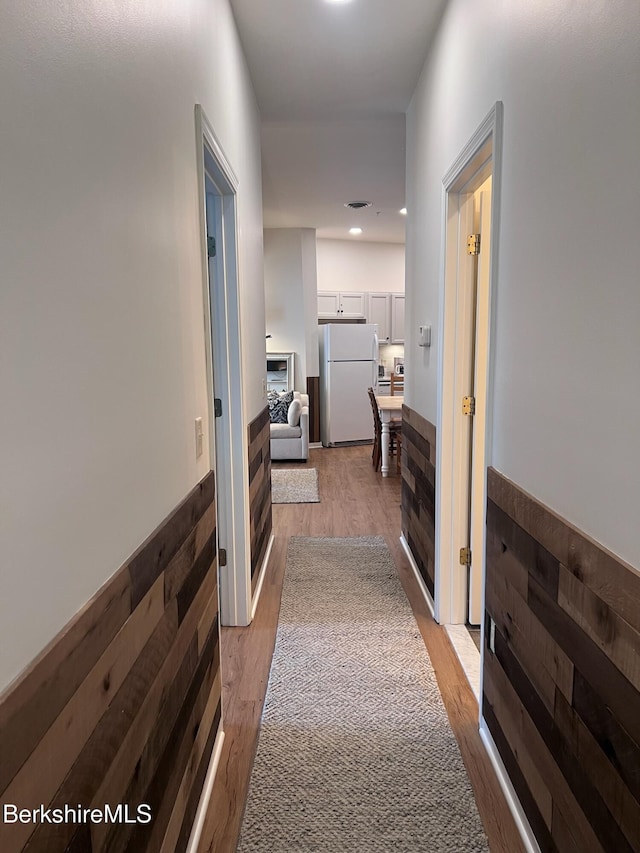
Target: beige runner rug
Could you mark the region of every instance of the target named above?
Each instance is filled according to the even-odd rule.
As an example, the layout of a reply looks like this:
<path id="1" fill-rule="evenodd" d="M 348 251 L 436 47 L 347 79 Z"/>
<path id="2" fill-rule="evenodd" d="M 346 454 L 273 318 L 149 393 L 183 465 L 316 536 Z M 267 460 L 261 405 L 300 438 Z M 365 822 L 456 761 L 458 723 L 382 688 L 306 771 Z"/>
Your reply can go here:
<path id="1" fill-rule="evenodd" d="M 259 741 L 239 847 L 240 853 L 290 853 L 294 851 L 331 851 L 335 853 L 383 853 L 436 851 L 443 853 L 484 853 L 488 847 L 464 765 L 447 717 L 429 658 L 383 537 L 365 537 L 341 539 L 296 537 L 290 540 L 278 631 Z"/>

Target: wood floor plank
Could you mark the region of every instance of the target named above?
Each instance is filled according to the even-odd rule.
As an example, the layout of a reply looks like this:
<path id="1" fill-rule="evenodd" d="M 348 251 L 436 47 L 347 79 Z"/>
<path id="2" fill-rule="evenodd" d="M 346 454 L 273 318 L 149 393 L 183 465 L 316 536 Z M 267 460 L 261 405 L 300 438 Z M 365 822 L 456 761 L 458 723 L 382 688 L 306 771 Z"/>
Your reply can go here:
<path id="1" fill-rule="evenodd" d="M 478 732 L 478 705 L 443 628 L 432 619 L 400 543 L 400 504 L 401 476 L 393 470 L 385 480 L 371 468 L 371 446 L 312 450 L 306 467 L 316 467 L 319 473 L 321 502 L 317 504 L 274 505 L 273 510 L 273 528 L 276 536 L 255 618 L 249 628 L 223 628 L 221 640 L 221 669 L 222 673 L 225 739 L 217 774 L 198 849 L 200 853 L 231 853 L 235 851 L 241 825 L 275 640 L 288 541 L 292 535 L 321 536 L 383 535 L 389 547 L 433 664 L 452 728 L 456 736 L 471 782 L 492 853 L 521 853 L 524 848 Z"/>

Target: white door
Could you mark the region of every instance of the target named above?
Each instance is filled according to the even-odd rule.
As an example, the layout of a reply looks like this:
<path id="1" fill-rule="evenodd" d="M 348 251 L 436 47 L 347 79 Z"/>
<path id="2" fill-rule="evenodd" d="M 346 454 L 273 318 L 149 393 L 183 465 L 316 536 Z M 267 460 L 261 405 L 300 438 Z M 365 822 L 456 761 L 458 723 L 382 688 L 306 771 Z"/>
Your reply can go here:
<path id="1" fill-rule="evenodd" d="M 498 101 L 443 179 L 445 194 L 444 218 L 445 236 L 442 294 L 442 321 L 438 376 L 437 461 L 435 565 L 435 616 L 439 623 L 482 623 L 482 603 L 484 572 L 484 523 L 486 508 L 486 470 L 491 461 L 491 448 L 488 440 L 491 418 L 489 363 L 491 356 L 491 302 L 497 276 L 490 260 L 496 254 L 498 234 L 495 225 L 499 217 L 499 199 L 486 183 L 489 178 L 500 173 L 503 106 Z M 482 208 L 476 220 L 474 196 L 479 190 L 482 194 Z M 480 232 L 480 254 L 476 257 L 474 240 L 467 237 Z M 475 397 L 475 415 L 472 405 L 462 405 L 466 396 Z"/>
<path id="2" fill-rule="evenodd" d="M 392 304 L 392 318 L 391 322 L 392 330 L 392 344 L 401 344 L 405 342 L 405 298 L 404 294 L 391 294 Z"/>
<path id="3" fill-rule="evenodd" d="M 219 566 L 219 603 L 222 625 L 247 626 L 252 617 L 248 468 L 248 446 L 242 395 L 236 390 L 243 387 L 240 343 L 239 284 L 237 275 L 236 178 L 201 108 L 198 104 L 195 109 L 199 157 L 198 167 L 200 174 L 199 189 L 202 218 L 202 248 L 207 358 L 209 445 L 210 467 L 215 471 L 218 545 L 227 551 L 227 566 Z M 215 418 L 215 399 L 222 400 L 222 415 Z"/>
<path id="4" fill-rule="evenodd" d="M 389 344 L 391 341 L 390 317 L 391 313 L 390 293 L 369 293 L 368 322 L 378 326 L 378 339 L 380 344 Z"/>
<path id="5" fill-rule="evenodd" d="M 491 177 L 474 193 L 477 201 L 478 230 L 480 234 L 480 253 L 477 259 L 477 282 L 476 286 L 474 360 L 473 369 L 473 394 L 476 400 L 476 413 L 473 419 L 472 433 L 471 470 L 470 530 L 469 537 L 472 559 L 469 575 L 468 606 L 468 621 L 476 626 L 482 622 L 482 600 L 484 569 L 485 541 L 484 519 L 486 486 L 485 446 L 488 370 L 488 340 L 490 325 L 490 250 L 491 200 Z"/>
<path id="6" fill-rule="evenodd" d="M 373 387 L 375 378 L 373 372 L 376 368 L 374 362 L 359 361 L 361 362 L 330 362 L 329 367 L 328 400 L 327 414 L 328 420 L 328 443 L 333 444 L 343 442 L 371 440 L 374 434 L 373 417 L 367 389 Z"/>

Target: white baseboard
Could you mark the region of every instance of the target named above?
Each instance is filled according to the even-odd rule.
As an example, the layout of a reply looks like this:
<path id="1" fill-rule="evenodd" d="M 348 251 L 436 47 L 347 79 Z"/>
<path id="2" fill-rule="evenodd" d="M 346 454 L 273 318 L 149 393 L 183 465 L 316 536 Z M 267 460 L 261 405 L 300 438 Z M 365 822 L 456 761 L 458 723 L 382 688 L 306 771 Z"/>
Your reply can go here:
<path id="1" fill-rule="evenodd" d="M 507 773 L 494 741 L 489 731 L 485 720 L 481 716 L 480 723 L 480 735 L 495 771 L 500 785 L 521 837 L 527 853 L 541 853 L 540 849 L 530 825 Z"/>
<path id="2" fill-rule="evenodd" d="M 412 553 L 408 543 L 403 534 L 400 537 L 400 542 L 407 557 L 417 580 L 421 591 L 433 618 L 435 619 L 435 613 L 434 602 L 421 574 Z"/>
<path id="3" fill-rule="evenodd" d="M 273 544 L 276 535 L 272 533 L 270 538 L 260 571 L 259 576 L 252 603 L 251 618 L 254 618 L 257 608 L 261 591 Z"/>
<path id="4" fill-rule="evenodd" d="M 312 442 L 308 444 L 309 449 L 321 449 L 323 446 L 321 442 Z"/>
<path id="5" fill-rule="evenodd" d="M 196 853 L 202 832 L 203 826 L 211 795 L 225 737 L 224 732 L 220 730 L 216 738 L 199 803 L 196 813 L 192 829 L 186 849 L 187 853 Z"/>

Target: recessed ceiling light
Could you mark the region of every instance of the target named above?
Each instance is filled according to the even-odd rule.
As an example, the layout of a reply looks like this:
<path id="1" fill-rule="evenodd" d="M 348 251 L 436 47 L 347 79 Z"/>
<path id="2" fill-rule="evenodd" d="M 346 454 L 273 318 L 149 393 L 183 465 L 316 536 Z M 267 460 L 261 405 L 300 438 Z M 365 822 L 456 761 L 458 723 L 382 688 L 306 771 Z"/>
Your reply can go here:
<path id="1" fill-rule="evenodd" d="M 402 207 L 404 208 L 400 209 L 399 213 L 406 216 L 407 214 L 407 209 L 406 207 Z"/>
<path id="2" fill-rule="evenodd" d="M 338 4 L 351 2 L 351 0 L 325 0 L 325 2 L 334 4 Z"/>
<path id="3" fill-rule="evenodd" d="M 363 229 L 359 227 L 354 227 L 349 229 L 349 233 L 353 235 L 359 235 L 363 233 Z"/>

